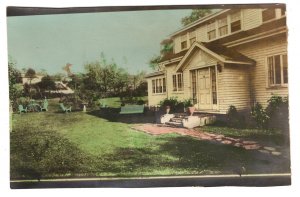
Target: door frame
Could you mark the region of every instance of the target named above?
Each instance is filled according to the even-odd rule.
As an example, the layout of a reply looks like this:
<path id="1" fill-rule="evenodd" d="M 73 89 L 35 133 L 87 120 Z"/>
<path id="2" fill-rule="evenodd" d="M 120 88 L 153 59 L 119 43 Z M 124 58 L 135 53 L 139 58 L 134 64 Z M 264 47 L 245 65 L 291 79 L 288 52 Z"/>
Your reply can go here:
<path id="1" fill-rule="evenodd" d="M 191 69 L 189 73 L 190 73 L 190 80 L 191 94 L 191 98 L 193 98 L 193 85 L 192 72 L 195 72 L 196 77 L 196 98 L 197 102 L 193 105 L 199 110 L 218 110 L 219 108 L 219 102 L 218 95 L 219 97 L 218 82 L 218 73 L 217 66 L 215 63 L 214 65 L 210 65 L 205 67 Z M 211 98 L 210 107 L 207 109 L 200 109 L 200 105 L 199 98 L 200 100 L 199 87 L 200 87 L 198 77 L 198 70 L 200 70 L 201 69 L 207 69 L 209 70 L 210 82 L 210 100 Z M 216 99 L 217 103 L 213 104 L 212 84 L 212 81 L 211 70 L 213 69 L 215 70 L 216 80 Z"/>

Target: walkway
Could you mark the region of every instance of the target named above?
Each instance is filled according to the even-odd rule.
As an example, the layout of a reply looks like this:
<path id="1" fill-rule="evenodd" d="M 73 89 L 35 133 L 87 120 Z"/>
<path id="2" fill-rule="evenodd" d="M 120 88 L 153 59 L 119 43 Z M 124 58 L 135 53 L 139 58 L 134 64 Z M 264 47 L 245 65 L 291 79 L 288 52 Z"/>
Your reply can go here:
<path id="1" fill-rule="evenodd" d="M 163 125 L 157 124 L 142 124 L 140 125 L 136 125 L 132 127 L 133 129 L 147 133 L 153 135 L 158 135 L 172 133 L 176 133 L 182 135 L 187 135 L 200 140 L 207 140 L 224 144 L 232 145 L 236 147 L 240 147 L 245 149 L 248 150 L 257 150 L 263 153 L 268 153 L 274 155 L 281 155 L 281 152 L 277 151 L 276 148 L 272 147 L 263 146 L 254 141 L 249 141 L 237 138 L 225 137 L 227 136 L 209 133 L 202 131 L 197 131 L 193 129 L 181 128 L 171 127 Z"/>

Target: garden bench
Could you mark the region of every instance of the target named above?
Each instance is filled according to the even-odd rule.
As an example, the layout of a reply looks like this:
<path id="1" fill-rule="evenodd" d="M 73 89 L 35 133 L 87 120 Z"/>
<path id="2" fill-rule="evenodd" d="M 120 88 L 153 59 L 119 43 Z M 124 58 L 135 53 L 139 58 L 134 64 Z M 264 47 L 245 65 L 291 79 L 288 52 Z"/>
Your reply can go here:
<path id="1" fill-rule="evenodd" d="M 18 107 L 20 115 L 22 112 L 26 113 L 27 111 L 27 107 L 25 108 L 24 109 L 23 105 L 19 105 Z"/>
<path id="2" fill-rule="evenodd" d="M 48 102 L 49 101 L 45 100 L 44 101 L 40 107 L 40 110 L 43 111 L 43 110 L 48 111 Z"/>
<path id="3" fill-rule="evenodd" d="M 59 104 L 62 111 L 66 113 L 69 112 L 71 112 L 71 107 L 67 108 L 65 107 L 63 103 L 61 103 Z"/>
<path id="4" fill-rule="evenodd" d="M 144 113 L 144 105 L 124 105 L 126 106 L 122 106 L 121 109 L 120 114 L 133 114 Z"/>

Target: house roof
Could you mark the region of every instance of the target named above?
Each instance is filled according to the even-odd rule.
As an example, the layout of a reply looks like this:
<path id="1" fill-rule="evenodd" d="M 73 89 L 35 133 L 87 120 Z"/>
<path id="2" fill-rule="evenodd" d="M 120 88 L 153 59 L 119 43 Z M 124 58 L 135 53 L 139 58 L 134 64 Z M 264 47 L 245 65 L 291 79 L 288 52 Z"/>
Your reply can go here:
<path id="1" fill-rule="evenodd" d="M 148 78 L 158 76 L 166 74 L 162 71 L 156 71 L 158 72 L 154 72 L 146 75 L 145 78 Z"/>
<path id="2" fill-rule="evenodd" d="M 200 49 L 210 55 L 218 61 L 225 63 L 232 64 L 255 65 L 255 61 L 251 59 L 232 49 L 230 49 L 222 45 L 218 44 L 210 43 L 206 43 L 194 42 L 193 44 L 188 51 L 187 50 L 184 56 L 179 63 L 176 68 L 176 71 L 180 71 L 184 66 L 186 61 L 193 53 L 196 49 Z"/>
<path id="3" fill-rule="evenodd" d="M 165 53 L 162 57 L 159 62 L 163 62 L 169 60 L 180 57 L 183 57 L 186 53 L 188 50 L 187 48 L 186 50 L 184 50 L 180 52 L 175 54 L 171 52 L 167 53 Z"/>

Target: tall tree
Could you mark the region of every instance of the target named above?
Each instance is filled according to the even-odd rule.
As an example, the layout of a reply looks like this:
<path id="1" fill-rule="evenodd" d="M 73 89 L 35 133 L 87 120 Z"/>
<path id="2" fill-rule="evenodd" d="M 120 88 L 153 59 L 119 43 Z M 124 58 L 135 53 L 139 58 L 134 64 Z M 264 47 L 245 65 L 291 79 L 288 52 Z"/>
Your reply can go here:
<path id="1" fill-rule="evenodd" d="M 193 9 L 190 15 L 183 18 L 181 20 L 182 25 L 185 26 L 205 16 L 212 13 L 212 10 L 210 9 Z"/>
<path id="2" fill-rule="evenodd" d="M 10 60 L 8 64 L 9 84 L 9 97 L 12 102 L 14 102 L 21 94 L 21 92 L 16 88 L 16 84 L 21 82 L 21 72 L 15 68 L 16 64 L 15 62 L 11 61 Z"/>

